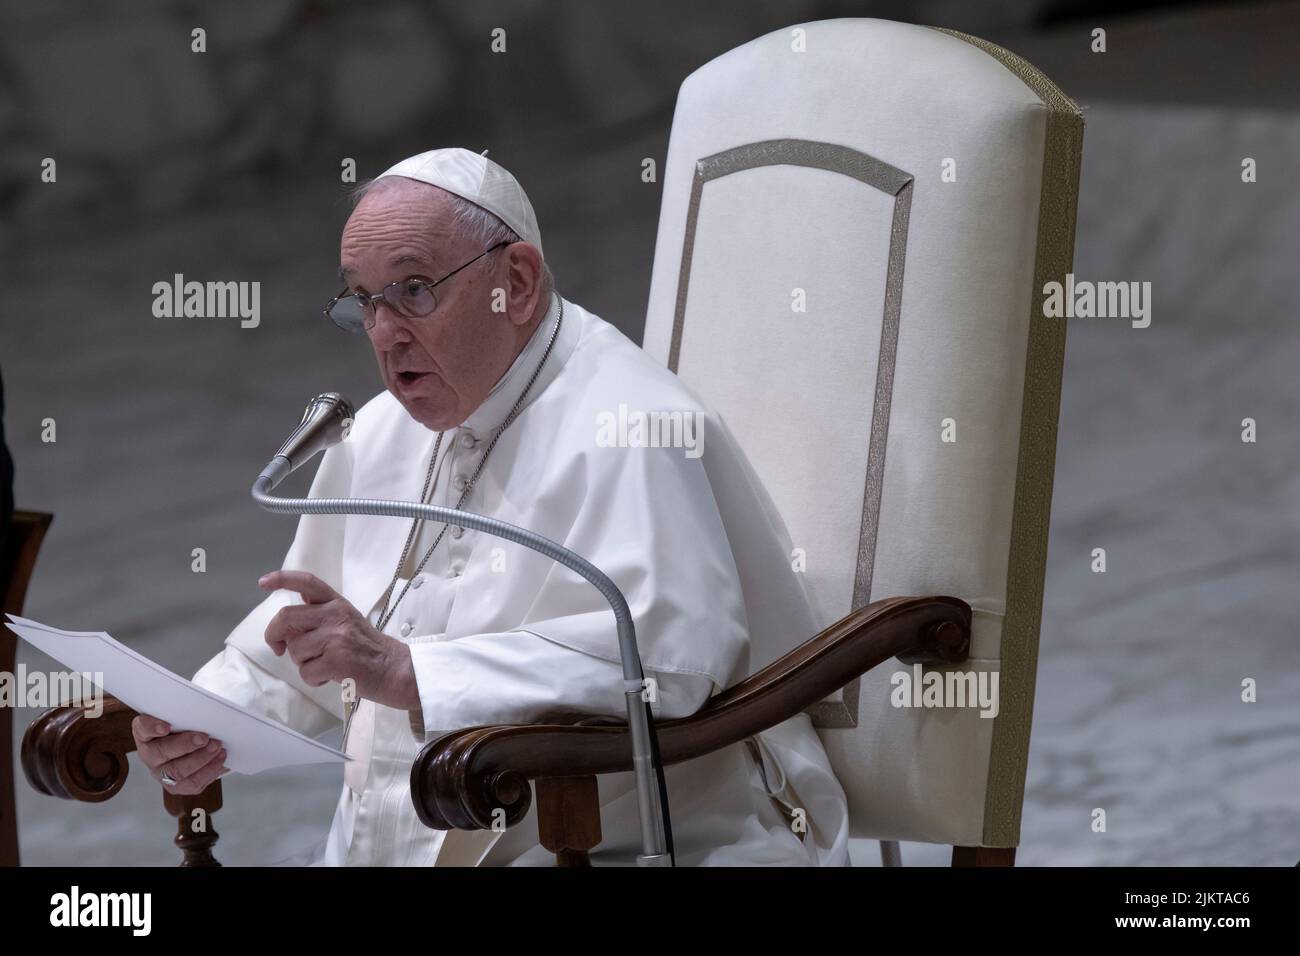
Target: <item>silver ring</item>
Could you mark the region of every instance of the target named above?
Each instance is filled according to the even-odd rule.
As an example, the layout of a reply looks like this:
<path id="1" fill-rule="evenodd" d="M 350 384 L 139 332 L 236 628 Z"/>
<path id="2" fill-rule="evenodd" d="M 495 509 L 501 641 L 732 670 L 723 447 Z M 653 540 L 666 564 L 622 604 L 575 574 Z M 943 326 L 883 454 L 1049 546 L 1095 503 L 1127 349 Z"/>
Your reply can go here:
<path id="1" fill-rule="evenodd" d="M 161 781 L 164 785 L 173 786 L 178 782 L 165 772 L 161 774 Z"/>

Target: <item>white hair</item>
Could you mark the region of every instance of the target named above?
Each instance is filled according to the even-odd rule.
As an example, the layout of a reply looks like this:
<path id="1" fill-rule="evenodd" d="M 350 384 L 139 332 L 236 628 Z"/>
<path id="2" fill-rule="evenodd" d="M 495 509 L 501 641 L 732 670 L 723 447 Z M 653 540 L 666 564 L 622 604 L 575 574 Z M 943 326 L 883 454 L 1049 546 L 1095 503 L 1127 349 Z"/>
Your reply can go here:
<path id="1" fill-rule="evenodd" d="M 501 242 L 516 242 L 523 241 L 519 235 L 494 213 L 458 195 L 447 192 L 451 204 L 455 231 L 482 249 L 489 249 Z M 384 177 L 362 182 L 351 193 L 353 208 L 375 188 L 381 188 L 399 177 Z M 549 265 L 542 259 L 541 294 L 543 300 L 548 300 L 550 294 L 555 288 L 555 280 Z"/>

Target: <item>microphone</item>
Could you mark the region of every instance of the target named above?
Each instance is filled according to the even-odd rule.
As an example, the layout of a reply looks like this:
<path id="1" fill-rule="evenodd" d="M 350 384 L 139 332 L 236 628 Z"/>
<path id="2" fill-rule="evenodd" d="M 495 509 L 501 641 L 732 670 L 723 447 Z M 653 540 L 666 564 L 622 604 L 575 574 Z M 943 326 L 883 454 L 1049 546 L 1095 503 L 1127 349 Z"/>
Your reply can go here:
<path id="1" fill-rule="evenodd" d="M 327 392 L 310 401 L 298 426 L 254 483 L 251 494 L 257 505 L 270 512 L 280 514 L 349 514 L 418 518 L 480 531 L 518 544 L 543 555 L 577 573 L 595 587 L 608 602 L 615 617 L 623 674 L 643 851 L 637 861 L 640 866 L 675 866 L 667 790 L 650 704 L 643 699 L 644 673 L 636 641 L 635 627 L 625 596 L 609 577 L 577 553 L 545 537 L 496 518 L 430 504 L 371 498 L 277 498 L 268 494 L 282 479 L 317 453 L 342 440 L 354 416 L 353 405 L 339 393 Z"/>
<path id="2" fill-rule="evenodd" d="M 270 481 L 265 490 L 272 489 L 291 473 L 318 453 L 344 439 L 355 416 L 354 405 L 338 392 L 327 392 L 319 395 L 308 403 L 300 423 L 260 474 L 259 483 L 264 477 Z"/>

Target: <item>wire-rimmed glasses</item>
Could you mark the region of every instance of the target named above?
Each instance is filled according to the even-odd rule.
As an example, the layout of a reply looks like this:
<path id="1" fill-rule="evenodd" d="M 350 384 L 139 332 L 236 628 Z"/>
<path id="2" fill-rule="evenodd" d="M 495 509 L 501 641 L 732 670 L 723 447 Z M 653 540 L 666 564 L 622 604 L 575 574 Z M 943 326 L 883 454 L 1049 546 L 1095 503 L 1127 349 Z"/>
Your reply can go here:
<path id="1" fill-rule="evenodd" d="M 438 300 L 434 288 L 501 246 L 511 244 L 511 240 L 502 240 L 435 282 L 416 277 L 410 277 L 393 282 L 374 294 L 359 292 L 350 293 L 345 289 L 328 303 L 323 312 L 339 327 L 350 332 L 369 332 L 376 324 L 376 300 L 381 298 L 396 314 L 405 318 L 420 318 L 432 314 L 437 308 Z"/>

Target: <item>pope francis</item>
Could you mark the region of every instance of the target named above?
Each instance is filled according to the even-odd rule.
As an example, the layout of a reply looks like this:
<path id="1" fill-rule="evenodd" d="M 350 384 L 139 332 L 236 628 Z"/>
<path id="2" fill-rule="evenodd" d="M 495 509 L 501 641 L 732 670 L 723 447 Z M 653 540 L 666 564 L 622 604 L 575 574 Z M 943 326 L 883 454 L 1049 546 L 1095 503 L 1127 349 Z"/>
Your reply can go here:
<path id="1" fill-rule="evenodd" d="M 674 376 L 603 320 L 556 293 L 531 203 L 512 174 L 484 156 L 450 147 L 407 158 L 364 187 L 341 236 L 341 290 L 325 311 L 341 327 L 368 336 L 386 389 L 360 409 L 347 439 L 324 453 L 310 495 L 421 500 L 489 515 L 545 535 L 584 556 L 618 584 L 631 607 L 657 719 L 687 717 L 720 691 L 814 635 L 816 628 L 780 517 L 723 422 Z M 444 731 L 481 724 L 538 722 L 577 715 L 624 715 L 625 700 L 613 615 L 599 593 L 574 573 L 527 549 L 458 527 L 386 517 L 303 515 L 282 567 L 259 580 L 269 595 L 227 637 L 223 650 L 195 675 L 196 683 L 314 737 L 343 722 L 349 763 L 326 842 L 294 862 L 334 865 L 552 864 L 554 859 L 539 843 L 534 812 L 510 830 L 474 834 L 428 830 L 416 818 L 409 790 L 410 765 L 422 746 Z M 665 770 L 678 864 L 683 865 L 843 865 L 848 863 L 847 803 L 809 719 L 803 713 L 749 740 Z M 132 725 L 141 759 L 171 793 L 196 794 L 224 771 L 221 743 L 141 715 Z M 599 778 L 603 840 L 592 861 L 633 860 L 640 835 L 631 773 Z"/>

